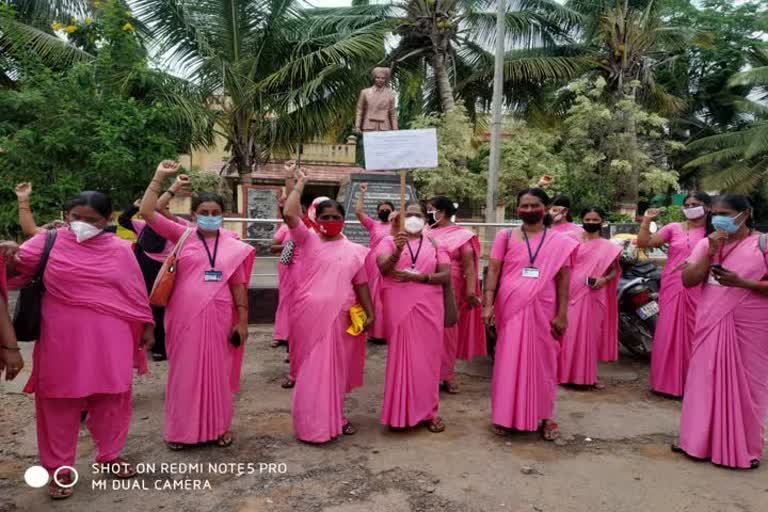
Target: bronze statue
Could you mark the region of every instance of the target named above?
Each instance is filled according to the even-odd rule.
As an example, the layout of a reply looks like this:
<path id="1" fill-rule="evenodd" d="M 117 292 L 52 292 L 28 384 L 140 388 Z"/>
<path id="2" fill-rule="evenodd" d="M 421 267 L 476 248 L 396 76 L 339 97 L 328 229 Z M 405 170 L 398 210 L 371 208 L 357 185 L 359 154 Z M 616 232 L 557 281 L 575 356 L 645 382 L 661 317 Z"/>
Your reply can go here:
<path id="1" fill-rule="evenodd" d="M 362 90 L 358 99 L 355 126 L 356 133 L 370 131 L 383 131 L 398 130 L 397 119 L 397 112 L 395 106 L 395 95 L 388 85 L 391 69 L 382 67 L 375 67 L 372 72 L 374 83 L 372 87 Z"/>

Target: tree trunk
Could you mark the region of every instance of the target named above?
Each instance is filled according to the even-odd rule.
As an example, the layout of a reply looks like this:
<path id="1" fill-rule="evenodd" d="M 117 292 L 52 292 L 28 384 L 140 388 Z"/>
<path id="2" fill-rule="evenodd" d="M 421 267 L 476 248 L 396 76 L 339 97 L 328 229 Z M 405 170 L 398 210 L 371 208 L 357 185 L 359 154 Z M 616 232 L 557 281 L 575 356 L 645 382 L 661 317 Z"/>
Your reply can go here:
<path id="1" fill-rule="evenodd" d="M 446 54 L 436 48 L 432 61 L 432 65 L 437 85 L 443 113 L 453 110 L 455 103 L 453 95 L 453 90 L 450 81 L 446 65 Z"/>

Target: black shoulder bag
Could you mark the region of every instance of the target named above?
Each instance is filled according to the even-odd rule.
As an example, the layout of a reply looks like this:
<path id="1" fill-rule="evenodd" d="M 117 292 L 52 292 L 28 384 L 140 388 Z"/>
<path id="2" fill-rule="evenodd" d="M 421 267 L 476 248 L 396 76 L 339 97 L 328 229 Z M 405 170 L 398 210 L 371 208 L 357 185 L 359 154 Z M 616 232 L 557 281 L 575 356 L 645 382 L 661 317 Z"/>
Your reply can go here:
<path id="1" fill-rule="evenodd" d="M 15 307 L 13 319 L 13 325 L 18 341 L 34 341 L 39 339 L 42 310 L 42 298 L 45 291 L 43 276 L 51 250 L 54 244 L 57 234 L 56 230 L 48 230 L 43 251 L 35 274 L 31 281 L 21 289 Z"/>

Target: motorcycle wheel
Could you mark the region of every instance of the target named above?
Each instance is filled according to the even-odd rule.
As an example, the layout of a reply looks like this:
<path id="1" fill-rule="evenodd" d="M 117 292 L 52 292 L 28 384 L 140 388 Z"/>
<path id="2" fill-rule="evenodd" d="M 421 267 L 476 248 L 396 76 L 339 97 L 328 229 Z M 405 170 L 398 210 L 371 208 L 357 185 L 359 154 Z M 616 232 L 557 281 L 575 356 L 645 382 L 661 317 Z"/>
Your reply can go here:
<path id="1" fill-rule="evenodd" d="M 653 317 L 645 321 L 636 316 L 620 312 L 619 317 L 619 339 L 622 345 L 633 355 L 640 357 L 646 358 L 650 357 L 657 318 Z"/>

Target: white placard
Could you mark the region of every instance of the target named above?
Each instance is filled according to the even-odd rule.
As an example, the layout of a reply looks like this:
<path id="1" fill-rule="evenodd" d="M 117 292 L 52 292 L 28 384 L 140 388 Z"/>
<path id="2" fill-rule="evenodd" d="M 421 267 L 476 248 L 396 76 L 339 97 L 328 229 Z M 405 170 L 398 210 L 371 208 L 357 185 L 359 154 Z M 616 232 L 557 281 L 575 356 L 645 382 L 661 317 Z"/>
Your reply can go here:
<path id="1" fill-rule="evenodd" d="M 372 132 L 364 132 L 363 139 L 365 158 L 365 169 L 371 171 L 404 170 L 418 168 L 434 168 L 438 166 L 437 142 L 436 128 L 429 129 L 403 130 Z"/>

